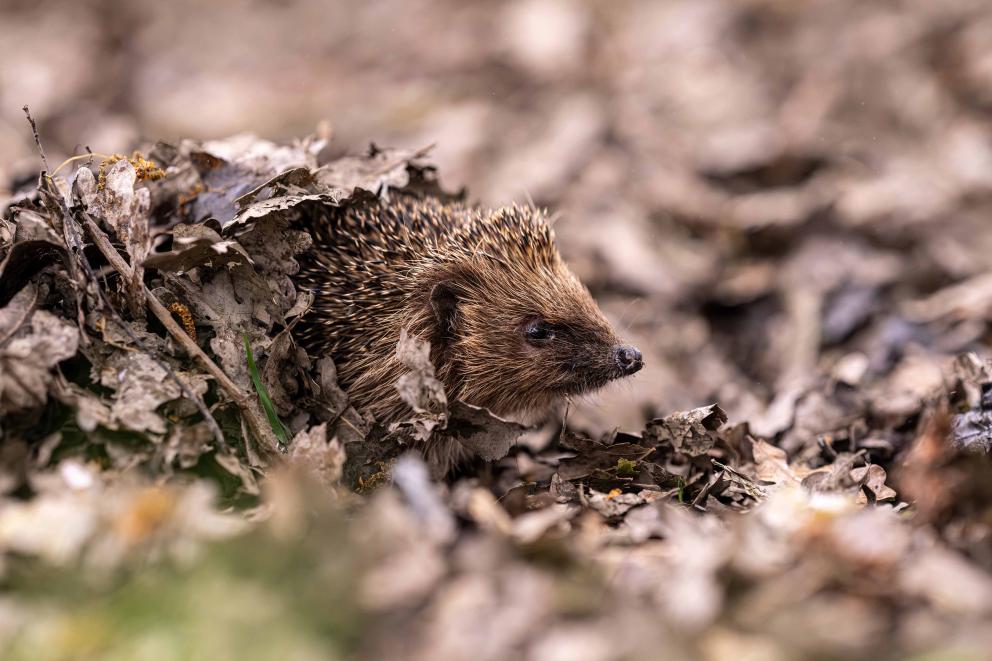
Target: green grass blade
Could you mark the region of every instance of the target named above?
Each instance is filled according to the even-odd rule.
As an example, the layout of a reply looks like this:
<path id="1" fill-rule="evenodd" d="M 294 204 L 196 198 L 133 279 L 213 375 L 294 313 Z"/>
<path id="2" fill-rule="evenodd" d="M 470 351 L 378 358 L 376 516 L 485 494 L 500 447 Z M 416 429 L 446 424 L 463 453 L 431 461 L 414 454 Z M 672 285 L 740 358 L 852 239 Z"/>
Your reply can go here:
<path id="1" fill-rule="evenodd" d="M 287 430 L 279 418 L 274 405 L 262 380 L 255 362 L 247 334 L 243 335 L 249 373 L 252 381 L 270 425 L 275 435 L 283 446 L 287 446 L 289 441 Z"/>

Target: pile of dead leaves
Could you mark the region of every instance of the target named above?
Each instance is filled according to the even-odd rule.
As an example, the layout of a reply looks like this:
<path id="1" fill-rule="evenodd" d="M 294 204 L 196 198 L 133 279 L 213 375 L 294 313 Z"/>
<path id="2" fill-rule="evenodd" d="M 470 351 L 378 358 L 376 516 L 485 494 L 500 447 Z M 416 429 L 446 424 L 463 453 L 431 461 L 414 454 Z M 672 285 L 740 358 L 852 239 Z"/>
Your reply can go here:
<path id="1" fill-rule="evenodd" d="M 293 343 L 292 326 L 310 304 L 309 295 L 297 291 L 290 277 L 299 267 L 294 257 L 311 245 L 309 235 L 289 225 L 305 204 L 338 205 L 395 189 L 433 186 L 430 169 L 414 162 L 415 154 L 378 151 L 318 167 L 315 156 L 324 143 L 316 137 L 285 147 L 243 136 L 224 141 L 155 146 L 146 157 L 91 159 L 65 176 L 43 174 L 37 191 L 12 205 L 5 217 L 2 292 L 4 338 L 3 424 L 10 444 L 25 447 L 13 488 L 23 487 L 33 447 L 45 447 L 44 463 L 71 455 L 122 472 L 138 465 L 163 476 L 179 470 L 216 474 L 230 496 L 258 496 L 257 477 L 274 456 L 306 454 L 306 464 L 322 466 L 332 480 L 341 471 L 342 445 L 363 440 L 370 426 L 349 408 L 329 360 L 307 356 Z"/>
<path id="2" fill-rule="evenodd" d="M 15 198 L 2 217 L 0 277 L 0 586 L 0 644 L 11 658 L 181 658 L 208 653 L 217 658 L 575 659 L 900 657 L 914 652 L 982 656 L 992 645 L 992 467 L 987 456 L 992 422 L 992 366 L 970 353 L 940 371 L 929 358 L 869 380 L 859 353 L 847 353 L 823 379 L 783 386 L 761 417 L 732 423 L 716 402 L 653 419 L 641 429 L 590 435 L 579 421 L 530 430 L 442 396 L 424 345 L 404 337 L 396 348 L 410 372 L 396 386 L 416 412 L 410 420 L 386 429 L 351 409 L 328 358 L 308 355 L 293 342 L 292 327 L 312 301 L 290 279 L 311 239 L 293 223 L 312 205 L 349 205 L 399 190 L 441 195 L 435 172 L 420 152 L 378 151 L 318 164 L 323 141 L 312 137 L 288 147 L 241 135 L 224 141 L 157 146 L 131 157 L 83 157 L 40 175 L 37 187 Z M 436 481 L 415 452 L 434 433 L 472 449 L 480 461 L 455 479 Z M 801 315 L 815 292 L 799 287 L 792 310 Z M 863 309 L 854 292 L 847 309 Z"/>

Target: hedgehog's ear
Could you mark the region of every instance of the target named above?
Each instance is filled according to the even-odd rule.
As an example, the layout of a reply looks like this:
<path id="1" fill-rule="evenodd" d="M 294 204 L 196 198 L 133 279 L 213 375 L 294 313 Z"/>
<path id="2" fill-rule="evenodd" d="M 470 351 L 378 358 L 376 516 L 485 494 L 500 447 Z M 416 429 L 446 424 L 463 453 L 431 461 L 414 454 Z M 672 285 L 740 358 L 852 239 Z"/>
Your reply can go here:
<path id="1" fill-rule="evenodd" d="M 434 286 L 431 292 L 430 299 L 431 307 L 439 328 L 442 338 L 447 339 L 455 335 L 457 328 L 457 294 L 451 285 L 445 281 L 441 281 Z"/>

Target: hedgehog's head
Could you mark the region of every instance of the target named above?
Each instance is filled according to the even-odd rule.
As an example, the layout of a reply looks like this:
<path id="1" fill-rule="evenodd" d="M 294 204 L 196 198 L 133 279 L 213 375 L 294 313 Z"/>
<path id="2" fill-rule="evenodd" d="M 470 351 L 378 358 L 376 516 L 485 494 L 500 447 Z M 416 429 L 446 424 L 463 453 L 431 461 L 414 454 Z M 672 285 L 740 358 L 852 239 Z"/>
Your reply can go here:
<path id="1" fill-rule="evenodd" d="M 642 356 L 636 348 L 621 341 L 586 289 L 563 263 L 554 245 L 553 235 L 543 212 L 515 207 L 480 215 L 460 231 L 454 243 L 467 249 L 437 270 L 429 297 L 436 328 L 434 336 L 439 373 L 453 396 L 505 416 L 542 410 L 565 397 L 591 392 L 613 380 L 633 374 L 642 368 Z"/>

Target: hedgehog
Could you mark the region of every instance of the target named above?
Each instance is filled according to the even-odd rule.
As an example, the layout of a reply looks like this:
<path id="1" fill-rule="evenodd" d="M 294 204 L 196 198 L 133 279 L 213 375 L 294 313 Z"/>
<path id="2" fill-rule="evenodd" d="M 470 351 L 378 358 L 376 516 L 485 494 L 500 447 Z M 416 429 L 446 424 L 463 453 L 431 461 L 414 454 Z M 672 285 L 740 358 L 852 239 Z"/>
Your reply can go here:
<path id="1" fill-rule="evenodd" d="M 563 400 L 590 392 L 643 368 L 640 350 L 620 340 L 586 288 L 568 268 L 556 248 L 551 224 L 545 211 L 516 205 L 492 210 L 428 197 L 402 195 L 351 207 L 323 207 L 308 220 L 314 244 L 302 261 L 297 285 L 314 293 L 314 301 L 295 335 L 311 356 L 332 356 L 341 384 L 357 409 L 386 424 L 410 417 L 411 411 L 395 387 L 405 370 L 396 357 L 397 343 L 403 331 L 430 342 L 432 362 L 448 398 L 485 408 L 499 417 L 531 422 Z"/>

